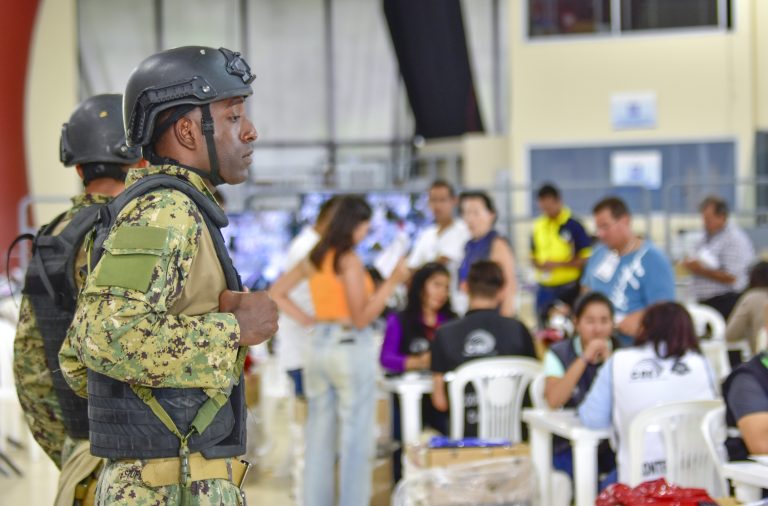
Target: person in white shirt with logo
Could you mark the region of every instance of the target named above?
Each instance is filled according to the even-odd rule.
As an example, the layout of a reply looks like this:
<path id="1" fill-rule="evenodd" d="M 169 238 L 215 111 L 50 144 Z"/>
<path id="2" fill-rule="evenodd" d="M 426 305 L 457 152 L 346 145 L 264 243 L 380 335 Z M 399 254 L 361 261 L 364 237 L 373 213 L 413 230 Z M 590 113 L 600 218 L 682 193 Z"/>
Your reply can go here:
<path id="1" fill-rule="evenodd" d="M 587 396 L 578 409 L 579 418 L 584 425 L 594 429 L 613 427 L 617 452 L 618 482 L 628 482 L 630 472 L 629 427 L 634 417 L 645 409 L 659 404 L 682 401 L 711 400 L 717 397 L 713 374 L 707 361 L 701 353 L 691 317 L 682 305 L 672 302 L 654 304 L 644 312 L 635 346 L 615 351 L 599 371 Z M 648 432 L 645 436 L 644 455 L 631 458 L 642 458 L 642 482 L 665 476 L 666 470 L 664 443 L 659 433 Z M 604 486 L 615 480 L 604 480 Z"/>
<path id="2" fill-rule="evenodd" d="M 458 267 L 464 256 L 464 247 L 470 237 L 467 227 L 463 221 L 456 216 L 456 209 L 458 202 L 453 186 L 445 180 L 435 180 L 429 188 L 429 206 L 434 218 L 435 223 L 426 228 L 416 240 L 415 244 L 408 258 L 408 267 L 414 271 L 430 262 L 439 262 L 448 268 L 451 279 L 452 292 L 451 297 L 455 310 L 457 301 L 464 300 L 464 306 L 457 309 L 463 314 L 466 309 L 466 296 L 458 290 L 457 275 Z"/>

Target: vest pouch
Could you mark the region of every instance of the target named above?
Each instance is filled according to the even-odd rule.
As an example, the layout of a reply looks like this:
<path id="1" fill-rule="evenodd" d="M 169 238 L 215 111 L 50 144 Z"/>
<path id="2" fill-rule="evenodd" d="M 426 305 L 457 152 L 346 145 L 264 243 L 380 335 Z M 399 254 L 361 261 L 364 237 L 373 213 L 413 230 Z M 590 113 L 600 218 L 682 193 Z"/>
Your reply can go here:
<path id="1" fill-rule="evenodd" d="M 105 242 L 104 247 L 105 252 L 96 268 L 94 286 L 99 287 L 116 287 L 146 293 L 154 280 L 163 273 L 168 260 L 169 249 L 168 245 L 172 229 L 152 226 L 124 226 L 117 229 L 113 235 Z"/>

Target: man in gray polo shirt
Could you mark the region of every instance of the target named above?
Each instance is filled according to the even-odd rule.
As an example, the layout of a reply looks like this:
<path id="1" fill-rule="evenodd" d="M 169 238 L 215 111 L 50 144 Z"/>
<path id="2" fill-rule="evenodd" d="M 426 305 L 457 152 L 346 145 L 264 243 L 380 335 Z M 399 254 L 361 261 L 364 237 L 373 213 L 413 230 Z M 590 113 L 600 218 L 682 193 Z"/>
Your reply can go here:
<path id="1" fill-rule="evenodd" d="M 727 204 L 721 197 L 709 196 L 703 200 L 699 208 L 704 222 L 705 236 L 696 246 L 694 256 L 685 259 L 682 264 L 693 274 L 692 293 L 697 302 L 713 307 L 727 319 L 741 293 L 746 287 L 748 280 L 748 270 L 755 257 L 754 247 L 745 232 L 734 223 L 728 220 L 729 211 Z"/>

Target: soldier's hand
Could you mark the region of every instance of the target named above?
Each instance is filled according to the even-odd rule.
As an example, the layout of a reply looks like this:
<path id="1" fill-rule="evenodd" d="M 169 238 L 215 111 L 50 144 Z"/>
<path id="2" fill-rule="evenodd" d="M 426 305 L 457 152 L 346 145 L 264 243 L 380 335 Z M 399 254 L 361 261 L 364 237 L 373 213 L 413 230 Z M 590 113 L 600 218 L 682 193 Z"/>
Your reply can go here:
<path id="1" fill-rule="evenodd" d="M 230 312 L 234 314 L 240 327 L 240 344 L 244 346 L 260 344 L 275 335 L 278 329 L 278 313 L 277 306 L 264 291 L 247 293 L 225 290 L 219 295 L 220 312 Z"/>

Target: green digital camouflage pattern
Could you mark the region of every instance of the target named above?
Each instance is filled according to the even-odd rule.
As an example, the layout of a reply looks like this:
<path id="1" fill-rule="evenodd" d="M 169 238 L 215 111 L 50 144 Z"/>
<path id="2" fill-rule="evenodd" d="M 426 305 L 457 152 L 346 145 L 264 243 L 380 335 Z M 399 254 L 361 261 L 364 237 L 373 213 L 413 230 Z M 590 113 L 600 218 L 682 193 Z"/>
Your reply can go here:
<path id="1" fill-rule="evenodd" d="M 53 387 L 53 381 L 46 362 L 43 338 L 38 328 L 31 303 L 26 296 L 22 298 L 14 346 L 14 357 L 13 364 L 17 393 L 27 421 L 34 438 L 59 468 L 62 463 L 62 448 L 65 443 L 66 431 L 62 421 L 61 409 Z M 60 231 L 80 209 L 91 205 L 106 203 L 112 198 L 104 195 L 82 193 L 72 199 L 73 205 L 66 213 L 58 228 Z M 84 256 L 81 252 L 77 260 L 78 265 L 84 265 Z M 79 288 L 83 280 L 75 279 Z"/>
<path id="2" fill-rule="evenodd" d="M 67 381 L 81 395 L 87 394 L 86 367 L 123 382 L 151 387 L 224 389 L 235 380 L 239 340 L 239 327 L 233 314 L 214 312 L 196 315 L 173 314 L 170 310 L 181 295 L 200 242 L 204 224 L 201 214 L 192 200 L 176 190 L 162 189 L 135 199 L 123 209 L 105 243 L 106 254 L 89 275 L 79 301 L 75 316 L 60 354 L 60 362 Z M 215 202 L 213 195 L 198 175 L 176 165 L 130 170 L 127 181 L 127 187 L 149 174 L 164 173 L 183 177 Z M 120 282 L 121 257 L 130 257 L 139 270 L 133 280 Z M 143 234 L 133 229 L 126 237 L 132 237 L 132 245 L 120 240 L 121 229 L 153 227 L 152 233 Z M 104 279 L 114 280 L 132 287 L 104 283 Z M 145 283 L 148 289 L 136 289 Z"/>
<path id="3" fill-rule="evenodd" d="M 145 484 L 141 478 L 141 472 L 146 461 L 137 460 L 133 461 L 108 461 L 99 478 L 99 484 L 96 490 L 96 505 L 123 506 L 151 506 L 167 504 L 180 504 L 181 494 L 179 485 L 171 485 L 153 488 Z M 201 480 L 192 482 L 192 506 L 207 506 L 220 505 L 233 506 L 241 504 L 240 490 L 229 480 Z"/>

